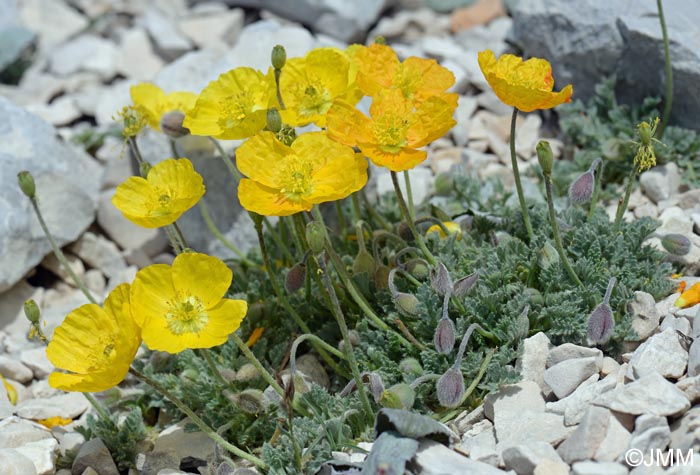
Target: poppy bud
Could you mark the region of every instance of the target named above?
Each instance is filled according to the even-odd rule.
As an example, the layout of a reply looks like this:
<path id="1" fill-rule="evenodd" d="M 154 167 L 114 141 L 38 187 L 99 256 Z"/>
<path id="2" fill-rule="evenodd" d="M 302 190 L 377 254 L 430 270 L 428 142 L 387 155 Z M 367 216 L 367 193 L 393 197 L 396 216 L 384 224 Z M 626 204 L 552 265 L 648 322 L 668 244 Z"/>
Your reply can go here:
<path id="1" fill-rule="evenodd" d="M 607 303 L 602 303 L 596 307 L 589 317 L 587 335 L 588 339 L 591 344 L 601 344 L 606 342 L 610 337 L 614 328 L 614 322 L 612 310 Z"/>
<path id="2" fill-rule="evenodd" d="M 264 403 L 263 392 L 257 389 L 246 389 L 234 396 L 235 402 L 242 411 L 249 414 L 256 415 L 264 410 Z"/>
<path id="3" fill-rule="evenodd" d="M 414 237 L 412 232 L 410 228 L 407 223 L 403 222 L 401 222 L 398 227 L 397 231 L 400 238 L 407 242 L 412 242 L 414 241 Z"/>
<path id="4" fill-rule="evenodd" d="M 455 341 L 455 329 L 454 324 L 450 318 L 441 318 L 434 334 L 433 342 L 437 352 L 443 354 L 449 354 L 454 347 Z"/>
<path id="5" fill-rule="evenodd" d="M 559 263 L 560 259 L 559 255 L 557 251 L 548 240 L 540 250 L 538 254 L 538 264 L 540 268 L 545 269 L 549 268 L 551 266 Z"/>
<path id="6" fill-rule="evenodd" d="M 405 263 L 406 270 L 412 275 L 418 279 L 423 279 L 429 277 L 430 271 L 427 261 L 423 259 L 419 258 L 415 258 L 410 260 Z"/>
<path id="7" fill-rule="evenodd" d="M 235 380 L 243 382 L 247 382 L 255 380 L 261 377 L 261 373 L 252 363 L 247 363 L 242 365 L 236 373 Z"/>
<path id="8" fill-rule="evenodd" d="M 267 110 L 267 127 L 272 133 L 277 133 L 281 130 L 282 126 L 282 121 L 281 116 L 279 112 L 276 108 L 271 108 Z"/>
<path id="9" fill-rule="evenodd" d="M 149 163 L 144 161 L 140 163 L 140 173 L 141 177 L 145 179 L 148 175 L 152 167 Z"/>
<path id="10" fill-rule="evenodd" d="M 174 139 L 176 139 L 190 134 L 189 129 L 183 126 L 183 123 L 185 116 L 182 112 L 176 110 L 165 113 L 161 118 L 160 127 L 163 133 Z"/>
<path id="11" fill-rule="evenodd" d="M 36 303 L 33 299 L 29 299 L 24 302 L 24 312 L 26 317 L 30 323 L 34 324 L 38 324 L 40 319 L 40 309 Z"/>
<path id="12" fill-rule="evenodd" d="M 417 359 L 409 357 L 402 360 L 399 364 L 399 369 L 402 373 L 413 376 L 418 377 L 423 373 L 423 369 Z"/>
<path id="13" fill-rule="evenodd" d="M 358 253 L 353 262 L 352 269 L 353 276 L 354 275 L 365 273 L 369 276 L 373 275 L 376 268 L 376 264 L 373 257 L 368 251 L 364 249 L 360 249 Z"/>
<path id="14" fill-rule="evenodd" d="M 444 172 L 437 175 L 435 179 L 434 185 L 435 189 L 437 195 L 442 196 L 447 196 L 453 191 L 454 187 L 454 180 L 450 173 L 444 173 Z"/>
<path id="15" fill-rule="evenodd" d="M 473 286 L 478 280 L 479 276 L 478 271 L 459 279 L 454 283 L 453 288 L 453 295 L 459 298 L 463 297 Z"/>
<path id="16" fill-rule="evenodd" d="M 315 255 L 320 254 L 323 250 L 325 246 L 325 240 L 326 232 L 324 226 L 320 222 L 316 221 L 312 221 L 307 224 L 306 229 L 306 238 L 310 248 Z"/>
<path id="17" fill-rule="evenodd" d="M 281 70 L 285 65 L 287 56 L 284 46 L 280 45 L 275 45 L 272 50 L 271 57 L 271 63 L 274 69 Z"/>
<path id="18" fill-rule="evenodd" d="M 570 184 L 568 196 L 571 202 L 577 204 L 584 204 L 590 200 L 594 192 L 595 180 L 594 173 L 589 170 L 581 175 Z"/>
<path id="19" fill-rule="evenodd" d="M 451 291 L 453 286 L 452 280 L 447 269 L 443 263 L 438 263 L 437 267 L 432 269 L 430 274 L 431 280 L 431 285 L 438 294 L 442 296 Z"/>
<path id="20" fill-rule="evenodd" d="M 28 198 L 32 199 L 35 197 L 35 193 L 36 189 L 35 182 L 32 175 L 29 171 L 22 171 L 17 174 L 19 186 L 21 190 Z"/>
<path id="21" fill-rule="evenodd" d="M 444 407 L 452 408 L 458 406 L 465 392 L 463 377 L 462 373 L 454 367 L 447 370 L 438 380 L 436 384 L 437 397 L 440 404 Z"/>
<path id="22" fill-rule="evenodd" d="M 236 380 L 236 376 L 237 372 L 229 368 L 223 368 L 219 370 L 222 377 L 228 382 L 233 382 Z"/>
<path id="23" fill-rule="evenodd" d="M 394 385 L 382 392 L 380 400 L 381 405 L 387 408 L 408 410 L 413 407 L 415 400 L 415 392 L 409 384 L 403 383 Z"/>
<path id="24" fill-rule="evenodd" d="M 399 292 L 394 295 L 394 301 L 398 310 L 402 313 L 408 316 L 418 316 L 418 311 L 419 301 L 414 295 L 401 292 Z"/>
<path id="25" fill-rule="evenodd" d="M 197 383 L 199 378 L 199 372 L 192 368 L 188 368 L 183 370 L 180 376 L 181 381 L 186 384 Z"/>
<path id="26" fill-rule="evenodd" d="M 285 288 L 289 293 L 293 293 L 299 290 L 304 284 L 306 277 L 306 266 L 303 262 L 299 262 L 294 265 L 289 271 L 285 279 Z"/>
<path id="27" fill-rule="evenodd" d="M 382 264 L 377 267 L 374 274 L 374 279 L 375 287 L 379 290 L 383 290 L 388 288 L 388 283 L 390 270 L 387 266 Z"/>
<path id="28" fill-rule="evenodd" d="M 682 256 L 688 254 L 690 250 L 691 244 L 690 240 L 687 237 L 680 234 L 667 234 L 661 238 L 661 243 L 664 248 L 670 253 L 677 256 Z"/>
<path id="29" fill-rule="evenodd" d="M 537 157 L 538 155 L 538 161 L 542 169 L 544 175 L 550 175 L 552 171 L 553 160 L 553 156 L 552 151 L 550 145 L 547 141 L 539 141 L 536 147 Z"/>
<path id="30" fill-rule="evenodd" d="M 375 402 L 379 402 L 384 391 L 384 385 L 380 375 L 373 372 L 363 374 L 363 378 L 365 376 L 369 383 L 369 387 L 375 401 Z"/>

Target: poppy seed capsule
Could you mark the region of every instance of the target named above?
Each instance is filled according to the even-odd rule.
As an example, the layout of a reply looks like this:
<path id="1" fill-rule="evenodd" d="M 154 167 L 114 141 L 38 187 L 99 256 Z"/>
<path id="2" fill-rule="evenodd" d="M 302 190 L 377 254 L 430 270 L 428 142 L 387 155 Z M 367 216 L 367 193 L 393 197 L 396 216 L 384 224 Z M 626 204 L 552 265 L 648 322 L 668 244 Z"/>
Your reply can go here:
<path id="1" fill-rule="evenodd" d="M 399 364 L 399 369 L 402 373 L 413 376 L 417 377 L 423 374 L 423 369 L 418 360 L 414 358 L 409 357 L 402 360 Z"/>
<path id="2" fill-rule="evenodd" d="M 183 123 L 185 116 L 182 112 L 175 110 L 163 115 L 160 122 L 160 127 L 163 133 L 164 133 L 170 137 L 176 139 L 190 134 L 189 129 L 183 126 Z"/>
<path id="3" fill-rule="evenodd" d="M 255 389 L 247 389 L 234 396 L 236 403 L 243 412 L 254 415 L 259 414 L 264 408 L 264 396 L 262 391 Z"/>
<path id="4" fill-rule="evenodd" d="M 577 204 L 584 204 L 590 200 L 594 191 L 595 181 L 594 172 L 589 170 L 581 175 L 570 184 L 568 196 L 571 202 Z"/>
<path id="5" fill-rule="evenodd" d="M 436 390 L 439 403 L 444 407 L 450 408 L 455 407 L 460 403 L 465 391 L 464 383 L 462 373 L 458 370 L 454 368 L 450 368 L 439 378 L 436 384 Z"/>
<path id="6" fill-rule="evenodd" d="M 38 324 L 40 319 L 40 311 L 38 306 L 33 299 L 29 299 L 24 302 L 24 313 L 29 322 L 33 324 Z"/>
<path id="7" fill-rule="evenodd" d="M 312 252 L 316 255 L 320 254 L 323 250 L 325 246 L 325 231 L 324 227 L 320 222 L 316 221 L 312 221 L 307 224 L 306 229 L 306 238 L 310 248 Z"/>
<path id="8" fill-rule="evenodd" d="M 409 384 L 403 383 L 398 383 L 383 391 L 380 398 L 380 402 L 382 406 L 388 408 L 408 410 L 412 408 L 415 402 L 415 392 Z"/>
<path id="9" fill-rule="evenodd" d="M 300 289 L 304 284 L 306 277 L 306 266 L 303 262 L 299 262 L 294 265 L 289 271 L 285 279 L 285 289 L 290 293 L 294 293 Z"/>
<path id="10" fill-rule="evenodd" d="M 280 45 L 275 45 L 272 50 L 271 55 L 271 63 L 274 69 L 281 70 L 285 65 L 287 56 L 284 46 Z"/>
<path id="11" fill-rule="evenodd" d="M 35 182 L 32 175 L 29 171 L 22 171 L 17 174 L 19 186 L 21 190 L 28 198 L 33 199 L 35 196 L 36 189 Z"/>
<path id="12" fill-rule="evenodd" d="M 267 128 L 271 131 L 275 133 L 281 132 L 282 125 L 282 121 L 281 116 L 279 112 L 276 108 L 271 108 L 267 110 Z"/>
<path id="13" fill-rule="evenodd" d="M 414 295 L 401 292 L 398 292 L 394 297 L 394 299 L 397 309 L 402 313 L 408 316 L 418 316 L 418 309 L 419 301 Z"/>
<path id="14" fill-rule="evenodd" d="M 536 147 L 537 157 L 538 155 L 538 161 L 545 175 L 550 175 L 552 171 L 553 161 L 553 156 L 551 148 L 549 142 L 545 141 L 539 141 Z"/>
<path id="15" fill-rule="evenodd" d="M 670 253 L 677 256 L 682 256 L 688 254 L 690 250 L 691 244 L 690 240 L 687 237 L 680 234 L 669 234 L 661 237 L 661 243 L 664 248 Z"/>
<path id="16" fill-rule="evenodd" d="M 449 354 L 454 347 L 455 341 L 455 329 L 454 324 L 450 318 L 441 318 L 434 334 L 433 342 L 437 352 L 443 354 Z"/>
<path id="17" fill-rule="evenodd" d="M 376 264 L 373 257 L 369 252 L 362 248 L 358 253 L 353 262 L 352 267 L 352 271 L 353 275 L 365 273 L 370 276 L 374 274 L 376 268 Z"/>

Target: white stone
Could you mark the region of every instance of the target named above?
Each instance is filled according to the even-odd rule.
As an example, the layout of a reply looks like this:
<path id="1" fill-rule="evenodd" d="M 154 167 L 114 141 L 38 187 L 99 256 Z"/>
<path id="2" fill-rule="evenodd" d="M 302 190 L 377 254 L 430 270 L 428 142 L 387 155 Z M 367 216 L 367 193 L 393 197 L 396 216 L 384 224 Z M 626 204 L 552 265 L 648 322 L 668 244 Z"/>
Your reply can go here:
<path id="1" fill-rule="evenodd" d="M 472 460 L 459 454 L 440 443 L 425 438 L 420 440 L 417 452 L 412 461 L 416 468 L 416 472 L 422 475 L 440 475 L 450 473 L 467 473 L 475 475 L 505 475 L 505 472 L 485 463 Z"/>
<path id="2" fill-rule="evenodd" d="M 0 355 L 0 374 L 6 378 L 12 379 L 22 383 L 27 383 L 33 379 L 33 373 L 30 368 L 16 359 L 4 355 Z"/>
<path id="3" fill-rule="evenodd" d="M 522 411 L 530 411 L 542 414 L 545 410 L 545 403 L 538 385 L 531 381 L 524 381 L 519 383 L 503 386 L 497 391 L 489 394 L 485 397 L 483 406 L 485 416 L 493 422 L 496 416 L 505 418 L 516 417 Z"/>
<path id="4" fill-rule="evenodd" d="M 467 431 L 461 437 L 460 449 L 469 455 L 471 459 L 488 463 L 495 459 L 497 462 L 499 458 L 496 452 L 496 441 L 493 424 L 488 420 L 482 420 L 474 425 Z"/>
<path id="5" fill-rule="evenodd" d="M 29 443 L 15 449 L 20 453 L 32 461 L 38 475 L 47 475 L 55 473 L 55 464 L 57 455 L 58 443 L 54 438 L 49 438 Z"/>
<path id="6" fill-rule="evenodd" d="M 578 424 L 581 420 L 587 409 L 590 404 L 603 394 L 614 389 L 617 383 L 616 377 L 613 374 L 600 381 L 584 386 L 583 385 L 578 388 L 569 396 L 553 404 L 565 402 L 564 409 L 564 421 L 567 426 Z M 598 376 L 594 375 L 591 378 Z"/>
<path id="7" fill-rule="evenodd" d="M 688 361 L 688 353 L 680 343 L 678 335 L 674 329 L 668 328 L 662 332 L 652 336 L 645 342 L 637 348 L 629 362 L 626 374 L 627 379 L 636 379 L 655 372 L 667 378 L 679 378 L 684 374 Z"/>
<path id="8" fill-rule="evenodd" d="M 121 43 L 116 58 L 116 69 L 126 77 L 142 81 L 151 81 L 156 74 L 163 66 L 163 62 L 153 49 L 150 39 L 143 28 L 135 27 L 124 32 L 121 37 Z"/>
<path id="9" fill-rule="evenodd" d="M 670 161 L 669 163 L 655 167 L 642 173 L 639 178 L 641 189 L 654 203 L 658 203 L 669 198 L 677 192 L 681 182 L 681 177 L 676 164 Z"/>
<path id="10" fill-rule="evenodd" d="M 477 102 L 476 99 L 470 96 L 460 96 L 459 98 L 458 105 L 455 111 L 454 117 L 456 121 L 456 125 L 452 128 L 451 133 L 453 139 L 456 145 L 462 147 L 466 145 L 469 139 L 469 130 L 472 116 L 476 110 L 477 106 Z"/>
<path id="11" fill-rule="evenodd" d="M 604 408 L 594 406 L 590 406 L 580 423 L 570 437 L 566 440 L 558 447 L 557 451 L 563 460 L 567 463 L 571 464 L 577 461 L 592 459 L 599 448 L 606 435 L 611 415 L 610 411 Z"/>
<path id="12" fill-rule="evenodd" d="M 84 29 L 88 26 L 88 20 L 67 5 L 61 0 L 54 0 L 47 2 L 43 0 L 23 0 L 20 4 L 21 8 L 20 12 L 24 26 L 33 31 L 40 32 L 39 38 L 40 48 L 46 51 Z"/>
<path id="13" fill-rule="evenodd" d="M 41 263 L 41 266 L 49 270 L 68 284 L 75 286 L 75 284 L 69 274 L 64 267 L 58 260 L 55 254 L 52 253 L 47 255 Z M 65 257 L 76 276 L 82 279 L 85 273 L 85 268 L 83 262 L 76 256 L 69 253 L 64 253 Z"/>
<path id="14" fill-rule="evenodd" d="M 620 464 L 611 462 L 603 462 L 584 461 L 573 464 L 572 469 L 572 475 L 628 475 L 628 469 L 624 466 Z"/>
<path id="15" fill-rule="evenodd" d="M 20 447 L 28 443 L 42 440 L 52 438 L 51 433 L 42 425 L 13 416 L 9 418 L 0 421 L 0 448 L 15 448 Z"/>
<path id="16" fill-rule="evenodd" d="M 585 358 L 568 359 L 560 362 L 548 368 L 544 374 L 544 381 L 553 391 L 556 396 L 560 399 L 565 397 L 572 393 L 581 383 L 594 374 L 598 372 L 600 367 L 598 357 L 589 357 Z"/>
<path id="17" fill-rule="evenodd" d="M 2 467 L 2 475 L 38 475 L 33 461 L 15 449 L 11 448 L 6 448 L 0 447 L 0 467 Z"/>
<path id="18" fill-rule="evenodd" d="M 628 310 L 632 317 L 632 327 L 640 340 L 644 340 L 649 337 L 654 330 L 658 327 L 661 314 L 657 311 L 655 299 L 649 294 L 645 292 L 637 291 L 634 294 L 635 298 L 628 306 Z"/>
<path id="19" fill-rule="evenodd" d="M 74 121 L 80 117 L 82 113 L 72 96 L 65 95 L 56 99 L 52 102 L 48 104 L 43 104 L 35 103 L 27 105 L 27 110 L 54 126 L 59 126 L 66 125 Z"/>
<path id="20" fill-rule="evenodd" d="M 594 403 L 618 412 L 635 415 L 644 414 L 652 414 L 664 416 L 670 416 L 682 413 L 690 407 L 690 403 L 684 393 L 658 373 L 651 373 L 624 386 L 604 394 Z"/>
<path id="21" fill-rule="evenodd" d="M 676 387 L 684 392 L 686 396 L 693 405 L 699 401 L 700 401 L 700 374 L 695 376 L 690 376 L 680 380 L 676 383 Z"/>
<path id="22" fill-rule="evenodd" d="M 585 347 L 576 345 L 569 343 L 565 343 L 550 350 L 547 361 L 547 367 L 551 367 L 564 360 L 592 357 L 598 357 L 603 358 L 602 351 L 596 348 Z"/>
<path id="23" fill-rule="evenodd" d="M 55 367 L 51 364 L 46 356 L 46 351 L 44 346 L 37 348 L 24 350 L 20 353 L 19 358 L 21 362 L 32 370 L 35 377 L 39 379 L 45 378 Z"/>
<path id="24" fill-rule="evenodd" d="M 538 114 L 528 114 L 522 124 L 516 128 L 515 140 L 516 152 L 518 156 L 526 160 L 535 154 L 535 148 L 539 138 L 539 133 L 542 121 Z"/>
<path id="25" fill-rule="evenodd" d="M 105 276 L 112 277 L 124 270 L 127 266 L 116 245 L 112 242 L 91 232 L 86 232 L 78 241 L 71 246 L 71 250 L 84 261 L 90 265 L 102 271 Z"/>
<path id="26" fill-rule="evenodd" d="M 90 405 L 82 393 L 72 392 L 61 394 L 47 398 L 40 398 L 32 399 L 17 405 L 16 410 L 17 415 L 23 418 L 37 420 L 47 419 L 53 417 L 61 417 L 67 419 L 75 419 L 89 409 Z"/>
<path id="27" fill-rule="evenodd" d="M 563 462 L 561 458 L 551 445 L 543 442 L 534 442 L 510 447 L 503 451 L 502 455 L 506 469 L 514 470 L 519 475 L 532 475 L 536 467 L 546 460 L 562 464 Z"/>
<path id="28" fill-rule="evenodd" d="M 551 394 L 551 388 L 544 382 L 544 375 L 546 367 L 546 363 L 551 345 L 549 338 L 543 332 L 539 332 L 523 341 L 523 351 L 516 363 L 516 368 L 520 373 L 523 380 L 529 381 L 533 381 L 538 384 L 544 395 Z"/>
<path id="29" fill-rule="evenodd" d="M 601 367 L 601 375 L 604 376 L 615 373 L 619 370 L 620 364 L 612 358 L 608 357 L 604 357 L 602 366 Z"/>
<path id="30" fill-rule="evenodd" d="M 114 76 L 116 69 L 117 48 L 113 43 L 103 38 L 90 34 L 84 34 L 62 45 L 53 52 L 50 58 L 50 66 L 52 71 L 61 76 L 67 76 L 80 71 L 96 72 L 102 79 L 109 79 Z"/>
<path id="31" fill-rule="evenodd" d="M 159 50 L 169 59 L 174 59 L 191 49 L 192 45 L 191 41 L 184 35 L 178 29 L 167 15 L 154 6 L 148 9 L 143 16 L 139 18 L 139 22 L 148 32 L 153 39 Z"/>
<path id="32" fill-rule="evenodd" d="M 215 48 L 223 49 L 234 44 L 244 25 L 244 10 L 236 8 L 225 12 L 217 12 L 210 15 L 200 15 L 194 16 L 184 19 L 179 22 L 179 28 L 185 35 L 191 39 L 194 44 L 201 48 Z"/>
<path id="33" fill-rule="evenodd" d="M 628 446 L 631 435 L 630 433 L 613 414 L 610 418 L 606 434 L 595 453 L 593 458 L 597 461 L 604 462 L 612 462 L 618 459 L 619 456 L 624 453 Z"/>
<path id="34" fill-rule="evenodd" d="M 562 462 L 556 462 L 549 460 L 544 460 L 536 467 L 534 471 L 534 475 L 569 475 L 569 466 Z"/>
<path id="35" fill-rule="evenodd" d="M 687 336 L 692 336 L 690 322 L 688 318 L 682 317 L 675 317 L 671 314 L 667 314 L 664 318 L 660 326 L 659 327 L 659 331 L 664 331 L 667 329 L 671 329 L 682 333 Z"/>

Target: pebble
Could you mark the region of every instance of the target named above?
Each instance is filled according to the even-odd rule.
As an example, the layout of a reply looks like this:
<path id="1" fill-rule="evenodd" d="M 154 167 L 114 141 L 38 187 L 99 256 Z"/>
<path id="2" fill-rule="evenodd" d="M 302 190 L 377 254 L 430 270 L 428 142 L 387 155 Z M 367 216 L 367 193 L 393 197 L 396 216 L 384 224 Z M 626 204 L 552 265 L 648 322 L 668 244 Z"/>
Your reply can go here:
<path id="1" fill-rule="evenodd" d="M 595 453 L 593 458 L 597 461 L 606 462 L 611 462 L 617 460 L 619 456 L 627 450 L 631 435 L 629 431 L 625 428 L 615 415 L 612 415 L 609 420 L 607 431 L 603 439 Z"/>
<path id="2" fill-rule="evenodd" d="M 544 376 L 547 359 L 551 345 L 549 338 L 543 332 L 539 332 L 523 341 L 523 350 L 521 355 L 516 362 L 516 368 L 520 373 L 523 380 L 536 382 L 545 396 L 551 393 L 551 388 L 545 383 Z"/>
<path id="3" fill-rule="evenodd" d="M 560 399 L 565 397 L 572 393 L 582 382 L 598 372 L 602 363 L 602 357 L 589 357 L 563 360 L 554 365 L 549 367 L 544 373 L 544 381 L 552 390 L 556 396 Z"/>
<path id="4" fill-rule="evenodd" d="M 174 452 L 181 460 L 188 457 L 205 461 L 210 459 L 214 456 L 215 444 L 205 433 L 197 431 L 193 432 L 186 431 L 185 426 L 189 423 L 185 420 L 166 428 L 158 435 L 153 450 L 159 452 Z"/>
<path id="5" fill-rule="evenodd" d="M 51 438 L 51 433 L 44 427 L 39 424 L 13 416 L 0 421 L 0 448 L 17 448 L 29 443 Z"/>
<path id="6" fill-rule="evenodd" d="M 47 419 L 53 417 L 60 417 L 68 419 L 75 419 L 89 409 L 91 406 L 83 394 L 75 392 L 59 394 L 48 398 L 37 398 L 29 400 L 17 405 L 16 410 L 17 415 L 23 418 L 37 420 Z"/>
<path id="7" fill-rule="evenodd" d="M 48 359 L 46 355 L 45 347 L 41 346 L 41 347 L 20 351 L 19 358 L 22 363 L 31 369 L 35 378 L 40 379 L 47 377 L 54 369 L 53 364 Z"/>
<path id="8" fill-rule="evenodd" d="M 2 475 L 38 475 L 37 470 L 31 459 L 17 450 L 12 448 L 0 448 L 0 467 L 2 467 Z"/>
<path id="9" fill-rule="evenodd" d="M 74 460 L 72 467 L 73 474 L 81 474 L 89 467 L 93 469 L 101 475 L 119 475 L 119 472 L 111 456 L 109 451 L 101 439 L 95 437 L 81 446 Z"/>
<path id="10" fill-rule="evenodd" d="M 496 441 L 493 423 L 488 420 L 482 420 L 463 433 L 460 445 L 460 449 L 470 456 L 471 459 L 491 464 L 497 466 L 501 461 L 496 449 Z"/>
<path id="11" fill-rule="evenodd" d="M 546 460 L 557 463 L 562 464 L 563 462 L 561 458 L 551 445 L 543 442 L 532 442 L 532 443 L 513 446 L 503 451 L 502 456 L 506 468 L 514 470 L 519 475 L 532 475 L 535 471 L 536 467 Z"/>
<path id="12" fill-rule="evenodd" d="M 584 461 L 573 464 L 572 469 L 572 475 L 628 475 L 628 469 L 621 464 L 609 462 L 602 462 Z"/>
<path id="13" fill-rule="evenodd" d="M 15 450 L 31 460 L 36 470 L 37 475 L 47 475 L 55 473 L 55 464 L 57 456 L 58 446 L 58 442 L 53 438 L 41 439 L 43 440 L 28 443 L 16 448 Z"/>
<path id="14" fill-rule="evenodd" d="M 628 306 L 628 310 L 632 317 L 632 327 L 640 340 L 645 340 L 655 331 L 658 326 L 661 315 L 657 309 L 655 299 L 648 293 L 637 290 L 634 294 L 634 300 Z"/>
<path id="15" fill-rule="evenodd" d="M 552 349 L 549 354 L 547 360 L 547 367 L 553 366 L 565 360 L 593 357 L 600 358 L 602 359 L 603 355 L 601 350 L 594 348 L 580 346 L 570 343 L 565 343 Z"/>
<path id="16" fill-rule="evenodd" d="M 628 364 L 626 375 L 627 379 L 636 379 L 652 373 L 657 373 L 666 378 L 679 379 L 685 372 L 688 361 L 688 352 L 682 345 L 675 329 L 668 328 L 662 332 L 652 336 L 634 351 L 633 355 Z"/>
<path id="17" fill-rule="evenodd" d="M 654 372 L 644 376 L 622 387 L 606 393 L 593 403 L 608 408 L 614 411 L 635 415 L 646 414 L 651 414 L 665 416 L 670 416 L 682 413 L 690 407 L 690 403 L 683 392 L 659 374 Z"/>
<path id="18" fill-rule="evenodd" d="M 590 406 L 574 432 L 558 447 L 557 452 L 565 462 L 571 464 L 577 461 L 592 459 L 600 446 L 606 435 L 611 415 L 610 411 L 604 408 L 594 406 Z"/>
<path id="19" fill-rule="evenodd" d="M 106 277 L 111 278 L 128 267 L 118 248 L 113 242 L 108 240 L 102 236 L 97 235 L 91 232 L 87 232 L 82 235 L 80 239 L 70 247 L 71 251 L 88 264 L 100 270 Z"/>
<path id="20" fill-rule="evenodd" d="M 0 374 L 6 378 L 12 379 L 21 383 L 26 383 L 32 380 L 34 375 L 31 369 L 23 363 L 5 355 L 0 355 Z"/>

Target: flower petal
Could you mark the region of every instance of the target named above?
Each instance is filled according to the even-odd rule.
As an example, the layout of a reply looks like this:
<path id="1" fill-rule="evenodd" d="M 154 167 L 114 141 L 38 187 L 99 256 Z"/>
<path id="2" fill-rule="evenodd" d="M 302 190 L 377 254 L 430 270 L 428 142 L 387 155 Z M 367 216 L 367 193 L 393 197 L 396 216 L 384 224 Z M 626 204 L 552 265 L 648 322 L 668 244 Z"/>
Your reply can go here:
<path id="1" fill-rule="evenodd" d="M 357 78 L 356 80 L 359 87 L 366 95 L 373 96 L 382 90 L 391 87 L 393 79 L 397 72 L 400 62 L 392 47 L 375 43 L 367 47 L 360 47 L 355 53 L 354 59 L 358 66 Z"/>
<path id="2" fill-rule="evenodd" d="M 281 193 L 279 189 L 268 187 L 249 179 L 242 179 L 239 184 L 238 189 L 238 196 L 240 204 L 247 210 L 257 213 L 264 216 L 286 216 L 294 214 L 301 211 L 309 211 L 312 207 L 312 203 L 308 203 L 303 201 L 296 203 L 288 200 L 286 196 Z"/>
<path id="3" fill-rule="evenodd" d="M 166 101 L 166 95 L 164 91 L 154 84 L 150 83 L 141 83 L 130 87 L 130 93 L 132 101 L 146 120 L 149 126 L 156 130 L 160 131 L 160 118 L 164 112 L 162 106 Z"/>
<path id="4" fill-rule="evenodd" d="M 398 172 L 411 169 L 422 162 L 427 158 L 427 152 L 421 150 L 417 150 L 409 148 L 402 148 L 396 153 L 391 153 L 383 151 L 380 147 L 374 144 L 360 144 L 359 146 L 363 153 L 376 165 L 385 167 L 392 171 Z"/>
<path id="5" fill-rule="evenodd" d="M 137 274 L 132 284 L 130 297 L 132 314 L 137 325 L 143 329 L 148 319 L 167 314 L 169 310 L 168 302 L 173 300 L 176 294 L 173 284 L 171 267 L 165 264 L 154 264 L 140 270 Z"/>
<path id="6" fill-rule="evenodd" d="M 352 105 L 344 101 L 335 101 L 333 105 L 326 115 L 327 126 L 328 128 L 327 133 L 330 138 L 345 145 L 354 146 L 360 143 L 366 143 L 372 141 L 371 124 L 370 119 L 360 112 Z"/>
<path id="7" fill-rule="evenodd" d="M 172 280 L 176 293 L 195 296 L 204 304 L 205 308 L 209 308 L 217 304 L 224 296 L 231 284 L 233 274 L 231 270 L 218 258 L 204 254 L 188 252 L 177 255 L 172 266 Z"/>
<path id="8" fill-rule="evenodd" d="M 236 150 L 236 165 L 242 174 L 268 187 L 276 188 L 279 184 L 279 164 L 286 156 L 292 153 L 292 149 L 279 141 L 272 132 L 262 132 L 247 140 Z"/>

